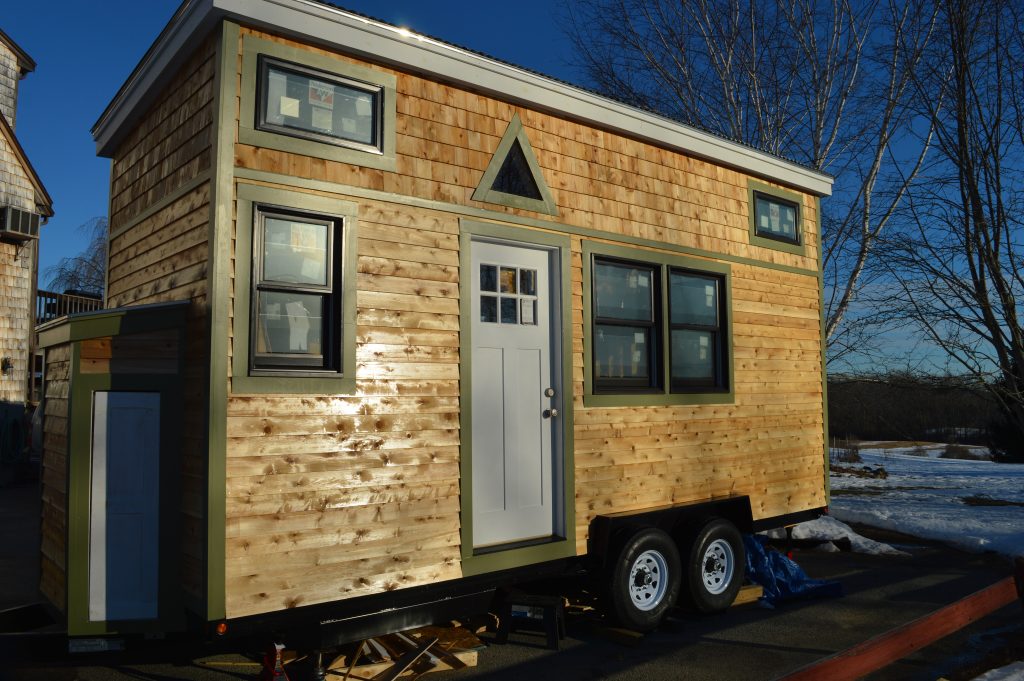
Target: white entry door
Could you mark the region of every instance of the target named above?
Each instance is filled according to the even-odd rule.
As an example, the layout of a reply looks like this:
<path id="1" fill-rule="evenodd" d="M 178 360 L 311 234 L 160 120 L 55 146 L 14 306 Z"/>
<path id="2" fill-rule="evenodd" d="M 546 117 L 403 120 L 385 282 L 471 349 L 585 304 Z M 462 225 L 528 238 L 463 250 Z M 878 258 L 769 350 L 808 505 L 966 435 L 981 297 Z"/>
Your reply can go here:
<path id="1" fill-rule="evenodd" d="M 159 468 L 160 446 L 160 394 L 148 392 L 106 392 L 94 392 L 93 409 L 89 561 L 89 620 L 106 621 L 156 618 L 158 614 Z"/>
<path id="2" fill-rule="evenodd" d="M 557 534 L 562 500 L 558 485 L 560 477 L 556 459 L 558 429 L 557 406 L 562 402 L 554 379 L 561 375 L 554 339 L 559 338 L 557 307 L 552 269 L 553 251 L 531 246 L 475 241 L 472 246 L 472 351 L 471 364 L 472 386 L 472 523 L 474 548 L 479 548 L 545 538 Z"/>

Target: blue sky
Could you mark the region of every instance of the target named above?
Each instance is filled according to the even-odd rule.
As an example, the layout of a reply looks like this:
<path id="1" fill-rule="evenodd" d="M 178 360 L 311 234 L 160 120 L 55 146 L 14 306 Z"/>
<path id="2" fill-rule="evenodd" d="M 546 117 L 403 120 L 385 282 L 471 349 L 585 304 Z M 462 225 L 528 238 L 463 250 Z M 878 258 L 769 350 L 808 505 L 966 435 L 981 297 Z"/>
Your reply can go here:
<path id="1" fill-rule="evenodd" d="M 8 2 L 0 15 L 0 27 L 37 62 L 37 68 L 20 83 L 16 133 L 53 199 L 56 214 L 42 230 L 40 260 L 40 286 L 46 287 L 45 270 L 64 256 L 75 255 L 87 246 L 79 226 L 96 216 L 107 215 L 109 160 L 97 157 L 89 129 L 179 5 L 178 0 L 57 0 L 49 2 Z M 341 0 L 341 6 L 559 78 L 576 80 L 570 67 L 571 48 L 559 28 L 556 12 L 559 4 L 550 0 L 520 0 L 514 13 L 479 0 Z"/>

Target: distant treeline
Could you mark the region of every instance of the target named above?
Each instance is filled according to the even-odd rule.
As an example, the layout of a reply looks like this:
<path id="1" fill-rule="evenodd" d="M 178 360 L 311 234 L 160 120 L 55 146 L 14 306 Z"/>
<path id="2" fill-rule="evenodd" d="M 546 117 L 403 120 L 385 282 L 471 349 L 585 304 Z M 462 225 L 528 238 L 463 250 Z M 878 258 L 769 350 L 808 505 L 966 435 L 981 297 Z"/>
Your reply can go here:
<path id="1" fill-rule="evenodd" d="M 875 376 L 828 376 L 828 416 L 830 437 L 866 440 L 916 440 L 983 445 L 990 445 L 990 427 L 1000 420 L 1000 414 L 991 398 L 962 378 L 926 376 L 901 373 L 893 373 Z"/>

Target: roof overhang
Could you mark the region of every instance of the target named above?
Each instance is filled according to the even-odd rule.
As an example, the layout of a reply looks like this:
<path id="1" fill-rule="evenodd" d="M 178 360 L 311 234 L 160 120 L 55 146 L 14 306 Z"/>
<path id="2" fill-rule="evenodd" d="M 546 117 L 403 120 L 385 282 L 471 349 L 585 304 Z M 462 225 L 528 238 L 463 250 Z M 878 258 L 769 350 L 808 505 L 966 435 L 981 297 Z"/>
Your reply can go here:
<path id="1" fill-rule="evenodd" d="M 320 45 L 482 93 L 529 108 L 541 110 L 763 177 L 820 196 L 831 194 L 833 177 L 790 161 L 552 79 L 410 31 L 311 0 L 185 0 L 92 129 L 99 156 L 112 156 L 120 142 L 201 38 L 223 18 L 307 42 Z"/>
<path id="2" fill-rule="evenodd" d="M 36 62 L 16 43 L 7 34 L 0 30 L 0 42 L 6 45 L 14 54 L 18 63 L 19 71 L 19 77 L 22 78 L 36 68 Z"/>
<path id="3" fill-rule="evenodd" d="M 12 129 L 4 116 L 0 113 L 0 134 L 8 143 L 14 155 L 18 161 L 33 187 L 36 210 L 44 217 L 50 217 L 54 216 L 52 200 Z"/>

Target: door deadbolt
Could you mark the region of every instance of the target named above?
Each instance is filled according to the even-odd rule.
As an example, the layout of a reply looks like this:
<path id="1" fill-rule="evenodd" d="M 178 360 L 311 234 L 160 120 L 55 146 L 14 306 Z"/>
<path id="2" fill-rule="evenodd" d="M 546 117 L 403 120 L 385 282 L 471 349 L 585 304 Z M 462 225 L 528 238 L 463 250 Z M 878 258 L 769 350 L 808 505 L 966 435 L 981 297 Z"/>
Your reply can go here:
<path id="1" fill-rule="evenodd" d="M 545 396 L 550 398 L 555 396 L 555 391 L 553 388 L 549 387 L 550 388 L 545 389 L 544 394 Z"/>

